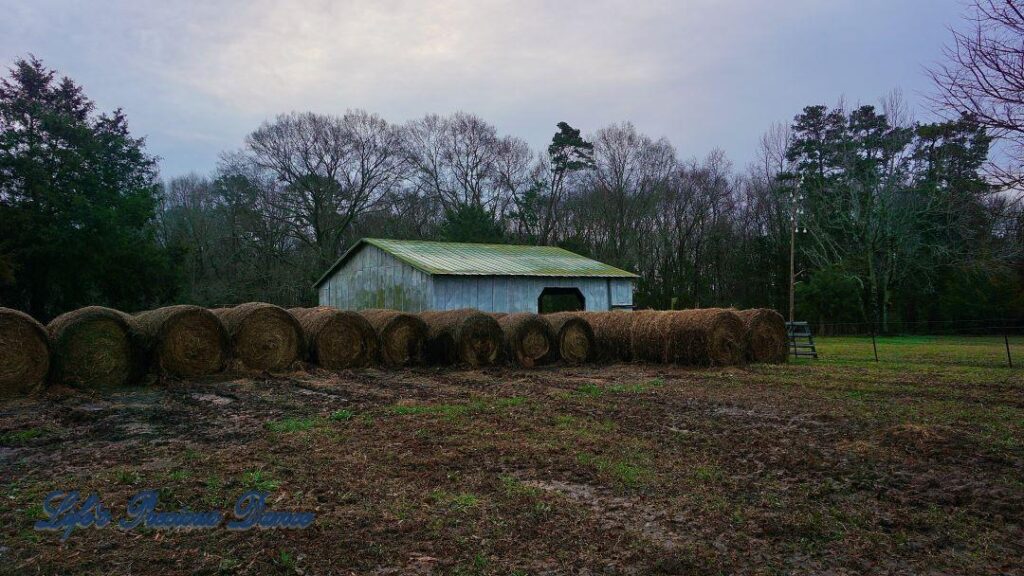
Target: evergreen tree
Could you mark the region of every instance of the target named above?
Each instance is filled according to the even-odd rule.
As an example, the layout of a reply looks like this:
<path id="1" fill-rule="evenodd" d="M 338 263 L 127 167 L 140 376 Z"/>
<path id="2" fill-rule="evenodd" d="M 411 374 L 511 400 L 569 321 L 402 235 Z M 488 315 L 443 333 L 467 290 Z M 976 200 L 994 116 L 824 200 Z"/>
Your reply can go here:
<path id="1" fill-rule="evenodd" d="M 145 152 L 143 139 L 132 138 L 122 111 L 99 115 L 80 87 L 67 77 L 60 79 L 36 57 L 17 61 L 6 78 L 0 79 L 0 249 L 7 273 L 0 277 L 0 300 L 7 306 L 24 309 L 43 319 L 82 305 L 101 304 L 132 310 L 163 301 L 174 294 L 176 277 L 170 255 L 156 242 L 154 219 L 158 202 L 155 159 Z"/>

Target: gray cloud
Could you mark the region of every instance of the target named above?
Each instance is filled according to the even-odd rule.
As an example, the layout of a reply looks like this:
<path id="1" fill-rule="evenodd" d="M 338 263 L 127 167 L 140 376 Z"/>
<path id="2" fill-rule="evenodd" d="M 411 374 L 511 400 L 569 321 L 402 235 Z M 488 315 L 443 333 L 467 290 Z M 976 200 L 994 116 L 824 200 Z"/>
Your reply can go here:
<path id="1" fill-rule="evenodd" d="M 649 134 L 668 137 L 683 156 L 700 156 L 719 146 L 739 165 L 751 160 L 759 135 L 775 121 L 787 121 L 808 103 L 833 103 L 841 96 L 870 103 L 892 88 L 902 88 L 913 105 L 929 87 L 922 68 L 935 60 L 962 8 L 956 0 L 794 0 L 770 2 L 757 0 L 509 1 L 472 0 L 343 2 L 286 0 L 149 2 L 0 1 L 0 60 L 7 63 L 30 52 L 82 83 L 102 108 L 124 107 L 135 132 L 147 136 L 151 151 L 162 157 L 162 172 L 168 176 L 214 168 L 219 152 L 237 148 L 245 134 L 266 119 L 294 109 L 341 113 L 348 108 L 365 108 L 398 122 L 432 112 L 471 111 L 541 148 L 560 119 L 587 130 L 627 119 Z"/>

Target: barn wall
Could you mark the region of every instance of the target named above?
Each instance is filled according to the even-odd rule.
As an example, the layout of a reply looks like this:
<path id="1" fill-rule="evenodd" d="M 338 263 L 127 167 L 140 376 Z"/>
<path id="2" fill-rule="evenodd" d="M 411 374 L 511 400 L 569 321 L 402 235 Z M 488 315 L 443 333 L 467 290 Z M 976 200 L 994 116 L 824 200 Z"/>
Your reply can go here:
<path id="1" fill-rule="evenodd" d="M 609 310 L 612 304 L 619 306 L 632 306 L 632 279 L 541 277 L 461 276 L 434 276 L 433 281 L 434 309 L 476 308 L 484 311 L 501 312 L 537 312 L 538 300 L 544 288 L 552 287 L 565 288 L 578 288 L 584 296 L 587 310 Z"/>
<path id="2" fill-rule="evenodd" d="M 611 299 L 611 307 L 618 308 L 633 307 L 633 279 L 613 278 L 608 280 L 610 289 Z"/>
<path id="3" fill-rule="evenodd" d="M 400 261 L 374 246 L 366 244 L 326 281 L 319 288 L 319 303 L 345 309 L 389 308 L 408 311 L 430 310 L 433 299 L 431 276 Z"/>

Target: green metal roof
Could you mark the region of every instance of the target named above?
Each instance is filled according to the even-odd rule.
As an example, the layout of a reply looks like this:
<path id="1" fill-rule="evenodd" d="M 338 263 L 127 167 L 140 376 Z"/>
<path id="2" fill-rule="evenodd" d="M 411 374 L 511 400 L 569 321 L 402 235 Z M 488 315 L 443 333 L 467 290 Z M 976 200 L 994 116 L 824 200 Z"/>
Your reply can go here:
<path id="1" fill-rule="evenodd" d="M 347 251 L 314 285 L 319 286 L 365 244 L 370 244 L 390 254 L 399 260 L 429 274 L 440 275 L 495 275 L 573 277 L 603 277 L 636 278 L 635 274 L 585 257 L 558 247 L 496 244 L 456 243 L 413 240 L 399 240 L 364 238 Z"/>

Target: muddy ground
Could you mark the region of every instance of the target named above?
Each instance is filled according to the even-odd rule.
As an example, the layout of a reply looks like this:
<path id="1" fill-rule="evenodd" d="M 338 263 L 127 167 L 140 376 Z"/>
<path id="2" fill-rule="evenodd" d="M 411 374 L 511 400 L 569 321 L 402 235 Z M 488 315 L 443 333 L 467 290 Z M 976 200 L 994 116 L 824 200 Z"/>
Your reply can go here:
<path id="1" fill-rule="evenodd" d="M 164 382 L 150 387 L 97 393 L 52 390 L 45 397 L 0 403 L 0 571 L 21 574 L 703 574 L 1024 573 L 1024 380 L 1019 371 L 954 367 L 898 369 L 817 364 L 698 370 L 649 365 L 538 369 L 363 371 Z M 131 494 L 157 488 L 162 510 L 230 511 L 237 497 L 248 489 L 267 490 L 273 510 L 315 511 L 315 523 L 305 530 L 197 531 L 78 529 L 62 543 L 59 533 L 33 531 L 47 493 L 62 488 L 97 493 L 118 520 Z"/>

